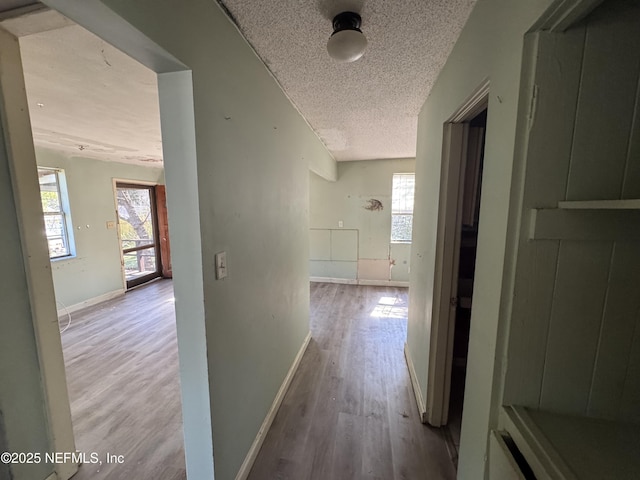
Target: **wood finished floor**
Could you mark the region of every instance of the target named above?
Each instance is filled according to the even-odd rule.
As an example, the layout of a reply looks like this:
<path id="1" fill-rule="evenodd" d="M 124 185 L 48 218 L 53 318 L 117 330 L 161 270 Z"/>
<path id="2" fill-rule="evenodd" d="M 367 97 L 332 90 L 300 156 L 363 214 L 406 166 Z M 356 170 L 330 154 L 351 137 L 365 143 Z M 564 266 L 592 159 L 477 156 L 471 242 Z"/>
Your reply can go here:
<path id="1" fill-rule="evenodd" d="M 455 471 L 449 458 L 442 433 L 419 422 L 403 352 L 406 335 L 407 289 L 338 285 L 313 283 L 311 287 L 311 328 L 313 337 L 251 472 L 248 480 L 333 480 L 454 479 Z M 74 480 L 113 480 L 136 479 L 185 480 L 185 474 L 172 285 L 170 281 L 158 281 L 128 293 L 123 297 L 74 314 L 72 325 L 62 336 L 76 442 L 79 451 L 125 455 L 124 465 L 82 465 Z"/>
<path id="2" fill-rule="evenodd" d="M 124 464 L 83 464 L 73 480 L 182 480 L 186 479 L 183 442 L 173 290 L 171 281 L 161 280 L 128 292 L 125 296 L 73 314 L 71 327 L 62 334 L 62 339 L 73 423 L 77 449 L 84 453 L 97 452 L 102 462 L 107 452 L 124 456 Z M 68 318 L 62 317 L 60 326 L 66 326 Z"/>
<path id="3" fill-rule="evenodd" d="M 401 480 L 445 480 L 455 478 L 455 470 L 448 453 L 443 433 L 420 423 L 403 353 L 407 321 L 407 289 L 311 283 L 311 323 L 312 339 L 249 476 L 249 480 Z"/>

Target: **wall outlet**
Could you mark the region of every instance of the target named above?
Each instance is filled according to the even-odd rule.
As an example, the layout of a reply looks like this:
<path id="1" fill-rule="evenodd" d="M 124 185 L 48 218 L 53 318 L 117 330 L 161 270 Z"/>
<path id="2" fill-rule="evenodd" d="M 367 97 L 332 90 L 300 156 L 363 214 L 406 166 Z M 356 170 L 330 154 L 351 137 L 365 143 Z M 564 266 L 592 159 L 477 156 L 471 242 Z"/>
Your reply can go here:
<path id="1" fill-rule="evenodd" d="M 115 229 L 116 225 L 116 222 L 114 221 L 107 221 L 106 224 L 106 228 L 109 229 Z"/>
<path id="2" fill-rule="evenodd" d="M 221 279 L 227 277 L 227 267 L 226 252 L 220 252 L 215 255 L 215 265 L 216 279 Z"/>
<path id="3" fill-rule="evenodd" d="M 344 222 L 341 220 L 338 221 L 338 226 L 339 228 L 343 228 L 344 226 Z"/>

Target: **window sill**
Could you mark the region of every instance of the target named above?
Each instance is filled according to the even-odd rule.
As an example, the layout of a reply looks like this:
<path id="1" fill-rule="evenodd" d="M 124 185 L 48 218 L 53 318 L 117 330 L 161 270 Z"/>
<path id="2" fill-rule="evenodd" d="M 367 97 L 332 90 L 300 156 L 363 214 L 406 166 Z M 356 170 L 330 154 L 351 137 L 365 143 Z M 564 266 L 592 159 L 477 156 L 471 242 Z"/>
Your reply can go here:
<path id="1" fill-rule="evenodd" d="M 77 258 L 77 255 L 73 254 L 74 255 L 69 255 L 65 256 L 50 258 L 50 260 L 53 264 L 55 261 L 55 263 L 64 261 L 68 260 L 72 260 Z"/>

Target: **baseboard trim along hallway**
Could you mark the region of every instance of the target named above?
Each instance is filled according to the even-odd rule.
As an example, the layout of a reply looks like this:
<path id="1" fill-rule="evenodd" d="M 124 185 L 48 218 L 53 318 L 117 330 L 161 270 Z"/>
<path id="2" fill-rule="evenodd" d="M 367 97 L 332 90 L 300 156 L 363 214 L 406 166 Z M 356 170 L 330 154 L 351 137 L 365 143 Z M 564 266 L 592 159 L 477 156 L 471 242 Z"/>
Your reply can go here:
<path id="1" fill-rule="evenodd" d="M 311 339 L 311 332 L 309 332 L 306 337 L 291 366 L 278 392 L 275 397 L 271 407 L 267 414 L 245 459 L 238 472 L 235 480 L 246 480 L 251 470 L 267 434 L 280 407 L 303 356 Z"/>
<path id="2" fill-rule="evenodd" d="M 312 337 L 287 392 L 259 451 L 247 480 L 419 480 L 455 480 L 456 472 L 440 430 L 421 423 L 403 350 L 406 342 L 408 307 L 408 291 L 402 288 L 310 283 L 310 327 Z"/>
<path id="3" fill-rule="evenodd" d="M 424 399 L 420 385 L 418 382 L 417 377 L 409 348 L 405 342 L 404 353 L 409 372 L 411 383 L 412 389 L 414 393 L 419 414 L 422 423 L 427 423 L 427 414 Z"/>
<path id="4" fill-rule="evenodd" d="M 310 277 L 310 282 L 319 283 L 343 284 L 350 285 L 375 286 L 388 287 L 409 287 L 409 281 L 381 280 L 353 279 L 326 277 L 314 277 Z"/>

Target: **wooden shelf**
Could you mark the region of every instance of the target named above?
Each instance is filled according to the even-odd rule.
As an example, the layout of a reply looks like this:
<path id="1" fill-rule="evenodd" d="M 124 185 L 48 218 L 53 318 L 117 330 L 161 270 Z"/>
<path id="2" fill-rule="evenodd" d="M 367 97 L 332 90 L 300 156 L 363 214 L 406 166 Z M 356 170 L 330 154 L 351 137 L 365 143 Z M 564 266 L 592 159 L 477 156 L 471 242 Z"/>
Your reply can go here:
<path id="1" fill-rule="evenodd" d="M 558 202 L 558 208 L 563 209 L 569 209 L 573 210 L 577 209 L 582 210 L 636 210 L 640 209 L 640 199 L 628 199 L 624 200 L 603 200 L 581 201 L 564 201 Z"/>
<path id="2" fill-rule="evenodd" d="M 561 208 L 533 209 L 530 216 L 530 232 L 529 239 L 534 240 L 573 240 L 584 241 L 588 240 L 607 241 L 615 241 L 619 240 L 632 241 L 640 240 L 640 209 L 628 207 L 636 200 L 629 200 L 625 201 L 612 201 L 612 204 L 607 201 L 589 202 L 559 202 L 565 206 Z M 603 203 L 610 206 L 606 208 L 602 207 Z M 583 207 L 577 207 L 579 203 Z M 613 205 L 619 205 L 614 209 Z"/>

